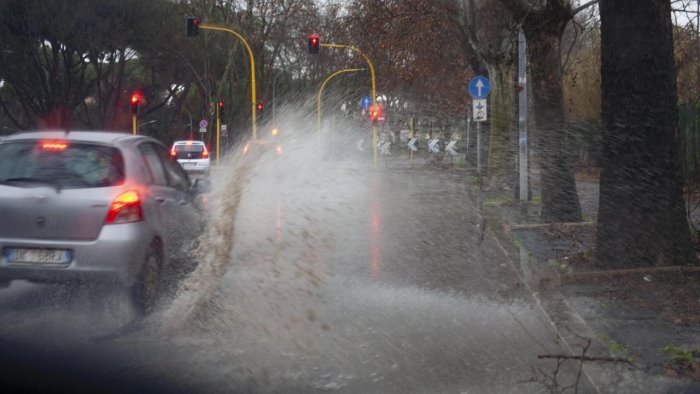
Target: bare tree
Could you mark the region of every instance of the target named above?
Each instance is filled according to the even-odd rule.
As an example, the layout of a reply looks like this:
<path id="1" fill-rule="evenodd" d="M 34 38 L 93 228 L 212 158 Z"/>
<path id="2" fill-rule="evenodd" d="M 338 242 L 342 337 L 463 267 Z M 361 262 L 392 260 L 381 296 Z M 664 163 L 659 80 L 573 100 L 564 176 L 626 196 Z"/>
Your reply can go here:
<path id="1" fill-rule="evenodd" d="M 508 9 L 504 9 L 494 2 L 477 0 L 461 0 L 461 12 L 458 22 L 463 36 L 462 41 L 467 52 L 476 54 L 480 65 L 484 66 L 492 83 L 493 91 L 491 98 L 491 117 L 490 138 L 487 170 L 491 187 L 515 187 L 515 165 L 516 149 L 514 132 L 515 100 L 514 86 L 515 80 L 515 63 L 517 39 L 517 25 Z"/>
<path id="2" fill-rule="evenodd" d="M 573 19 L 574 11 L 569 0 L 501 0 L 502 4 L 511 11 L 523 30 L 527 40 L 529 67 L 534 104 L 535 131 L 535 149 L 541 164 L 542 222 L 576 222 L 582 219 L 572 164 L 572 155 L 566 128 L 563 103 L 561 48 L 562 37 L 567 24 Z"/>

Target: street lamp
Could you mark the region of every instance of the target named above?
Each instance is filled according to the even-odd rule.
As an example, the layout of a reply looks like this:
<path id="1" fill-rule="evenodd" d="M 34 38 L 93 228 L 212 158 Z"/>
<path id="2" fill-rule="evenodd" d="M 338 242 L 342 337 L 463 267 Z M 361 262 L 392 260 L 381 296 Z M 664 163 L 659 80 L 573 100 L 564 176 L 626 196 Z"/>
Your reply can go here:
<path id="1" fill-rule="evenodd" d="M 350 45 L 327 43 L 320 43 L 320 39 L 317 44 L 321 47 L 333 48 L 348 49 L 362 56 L 367 64 L 369 68 L 371 79 L 372 92 L 371 93 L 372 105 L 377 105 L 376 84 L 375 70 L 373 64 L 368 56 L 358 48 Z M 377 162 L 377 133 L 375 124 L 372 122 L 372 135 L 373 157 L 373 164 L 376 168 Z"/>
<path id="2" fill-rule="evenodd" d="M 322 82 L 321 86 L 317 95 L 317 131 L 320 139 L 321 129 L 321 101 L 323 91 L 327 83 L 333 78 L 338 75 L 346 73 L 351 73 L 363 71 L 367 70 L 363 68 L 362 69 L 356 68 L 354 69 L 347 69 L 339 70 L 335 72 L 330 75 Z"/>
<path id="3" fill-rule="evenodd" d="M 238 39 L 243 45 L 247 52 L 250 64 L 251 108 L 251 113 L 252 131 L 253 139 L 257 139 L 257 105 L 258 107 L 256 88 L 256 81 L 255 60 L 252 49 L 246 39 L 242 35 L 235 31 L 227 28 L 202 24 L 200 18 L 194 17 L 188 18 L 188 37 L 195 37 L 200 29 L 218 31 L 229 33 Z M 193 19 L 192 23 L 189 18 Z M 192 28 L 190 28 L 190 24 L 192 24 Z M 198 22 L 195 23 L 194 20 Z M 196 24 L 196 29 L 194 28 Z"/>
<path id="4" fill-rule="evenodd" d="M 184 109 L 185 113 L 186 111 L 189 117 L 189 122 L 188 126 L 189 130 L 189 140 L 193 140 L 193 129 L 192 116 L 190 112 L 186 109 Z"/>

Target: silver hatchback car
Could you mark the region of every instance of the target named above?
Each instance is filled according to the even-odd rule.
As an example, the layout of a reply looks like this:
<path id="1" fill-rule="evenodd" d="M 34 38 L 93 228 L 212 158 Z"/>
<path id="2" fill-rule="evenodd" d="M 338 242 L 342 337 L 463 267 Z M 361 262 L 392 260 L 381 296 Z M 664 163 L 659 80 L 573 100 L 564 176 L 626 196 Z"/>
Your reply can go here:
<path id="1" fill-rule="evenodd" d="M 172 146 L 170 154 L 173 159 L 174 157 L 187 173 L 195 175 L 201 174 L 209 177 L 211 161 L 206 145 L 200 141 L 187 140 L 185 141 L 175 141 Z"/>
<path id="2" fill-rule="evenodd" d="M 197 180 L 194 185 L 163 144 L 149 137 L 107 132 L 30 132 L 12 135 L 0 142 L 0 284 L 7 285 L 14 279 L 42 282 L 95 281 L 117 283 L 128 288 L 138 309 L 147 314 L 154 306 L 166 267 L 183 259 L 176 259 L 186 241 L 196 239 L 203 226 L 201 213 L 194 202 L 196 195 L 207 190 L 206 180 Z"/>

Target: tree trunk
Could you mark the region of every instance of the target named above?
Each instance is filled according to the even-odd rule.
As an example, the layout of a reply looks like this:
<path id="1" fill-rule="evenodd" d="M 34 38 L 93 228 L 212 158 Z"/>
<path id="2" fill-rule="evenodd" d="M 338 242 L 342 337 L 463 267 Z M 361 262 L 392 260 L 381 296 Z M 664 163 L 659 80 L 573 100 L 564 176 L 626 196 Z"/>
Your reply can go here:
<path id="1" fill-rule="evenodd" d="M 595 265 L 607 268 L 618 268 L 683 264 L 698 264 L 691 246 L 682 193 L 682 183 L 679 156 L 677 99 L 670 2 L 666 0 L 605 0 L 600 3 L 602 39 L 602 80 L 603 110 L 602 161 Z"/>
<path id="2" fill-rule="evenodd" d="M 476 55 L 479 64 L 474 64 L 473 68 L 487 68 L 492 86 L 489 111 L 491 120 L 487 170 L 490 188 L 516 188 L 515 165 L 516 153 L 515 126 L 514 65 L 517 36 L 516 23 L 511 13 L 495 2 L 471 0 L 461 0 L 461 12 L 457 22 L 462 34 L 462 42 L 469 57 Z M 480 70 L 474 70 L 477 74 Z"/>
<path id="3" fill-rule="evenodd" d="M 545 28 L 535 20 L 524 27 L 527 43 L 528 58 L 531 64 L 529 68 L 533 89 L 535 128 L 534 133 L 536 153 L 539 157 L 541 164 L 542 221 L 546 223 L 559 222 L 577 222 L 582 220 L 580 204 L 578 198 L 572 164 L 572 152 L 566 130 L 564 115 L 560 51 L 561 31 L 555 27 Z"/>
<path id="4" fill-rule="evenodd" d="M 516 154 L 514 134 L 514 115 L 515 107 L 513 83 L 514 79 L 514 69 L 512 64 L 501 65 L 489 64 L 487 66 L 493 90 L 490 102 L 491 115 L 490 138 L 487 166 L 490 186 L 495 188 L 510 187 L 515 186 L 515 160 Z"/>

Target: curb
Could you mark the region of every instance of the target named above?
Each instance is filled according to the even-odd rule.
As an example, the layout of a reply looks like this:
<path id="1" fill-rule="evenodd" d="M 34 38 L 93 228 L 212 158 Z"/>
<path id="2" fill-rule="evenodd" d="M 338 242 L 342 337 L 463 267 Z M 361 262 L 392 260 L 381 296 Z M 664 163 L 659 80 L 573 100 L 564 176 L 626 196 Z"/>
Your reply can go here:
<path id="1" fill-rule="evenodd" d="M 522 275 L 516 263 L 518 259 L 508 249 L 501 238 L 494 233 L 493 228 L 498 228 L 498 220 L 485 214 L 481 207 L 478 196 L 469 193 L 471 202 L 482 217 L 487 225 L 486 233 L 496 244 L 507 257 L 516 276 L 532 297 L 537 308 L 549 322 L 555 335 L 559 338 L 564 348 L 569 354 L 574 355 L 574 339 L 591 338 L 591 345 L 594 351 L 600 349 L 601 345 L 596 343 L 593 331 L 585 321 L 566 301 L 565 297 L 556 288 L 559 284 L 557 272 L 550 278 L 538 278 L 541 286 L 546 288 L 544 294 L 534 290 L 531 285 Z M 592 377 L 588 367 L 585 362 L 581 368 L 583 376 L 589 382 L 595 393 L 603 394 L 598 383 Z M 514 228 L 503 222 L 501 234 L 512 239 L 511 232 L 505 230 Z M 552 316 L 551 310 L 557 310 L 558 322 Z M 553 301 L 545 302 L 545 297 Z"/>
<path id="2" fill-rule="evenodd" d="M 560 289 L 562 285 L 605 278 L 628 275 L 638 275 L 667 272 L 700 272 L 700 267 L 677 266 L 665 267 L 653 267 L 623 270 L 591 271 L 565 274 L 545 267 L 538 267 L 542 270 L 528 283 L 520 270 L 521 258 L 515 249 L 516 240 L 512 230 L 523 230 L 579 228 L 594 225 L 590 223 L 518 224 L 514 225 L 504 222 L 504 218 L 492 211 L 480 209 L 477 210 L 492 226 L 487 230 L 489 235 L 506 255 L 516 275 L 535 300 L 537 307 L 549 322 L 565 350 L 571 355 L 581 355 L 585 342 L 590 341 L 585 354 L 595 357 L 608 356 L 610 352 L 607 345 L 601 339 L 601 333 L 597 333 L 565 296 Z M 612 363 L 583 362 L 581 366 L 582 377 L 588 381 L 593 392 L 604 393 L 666 392 L 673 387 L 684 387 L 683 383 L 657 374 L 646 375 L 641 367 L 633 362 L 628 364 Z"/>
<path id="3" fill-rule="evenodd" d="M 517 259 L 503 244 L 501 239 L 493 233 L 490 226 L 487 231 L 489 235 L 508 258 L 512 268 L 520 281 L 525 287 L 536 302 L 537 307 L 548 321 L 565 349 L 569 354 L 574 355 L 574 340 L 584 338 L 590 338 L 593 351 L 604 348 L 595 339 L 594 332 L 586 322 L 567 302 L 562 293 L 554 289 L 559 283 L 550 284 L 544 292 L 535 291 L 530 284 L 522 276 L 516 264 Z M 603 393 L 600 388 L 598 382 L 592 378 L 590 368 L 587 363 L 581 365 L 583 374 L 597 394 Z M 550 311 L 556 311 L 559 318 L 555 320 Z M 548 281 L 547 277 L 539 279 L 542 284 Z M 503 230 L 503 234 L 510 237 L 510 233 Z M 555 282 L 559 281 L 559 276 L 555 273 Z M 543 301 L 547 298 L 552 301 Z"/>
<path id="4" fill-rule="evenodd" d="M 700 267 L 690 266 L 665 266 L 661 267 L 635 268 L 617 270 L 595 271 L 589 271 L 561 274 L 560 277 L 561 284 L 569 284 L 585 282 L 600 279 L 607 279 L 619 277 L 623 277 L 629 275 L 642 275 L 674 272 L 700 272 Z"/>
<path id="5" fill-rule="evenodd" d="M 583 228 L 592 227 L 596 224 L 592 222 L 573 222 L 571 223 L 565 223 L 523 224 L 511 224 L 505 223 L 503 227 L 503 232 L 509 233 L 513 231 L 522 230 L 535 230 L 544 229 L 552 231 L 555 230 L 562 230 L 574 228 Z"/>

